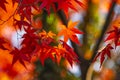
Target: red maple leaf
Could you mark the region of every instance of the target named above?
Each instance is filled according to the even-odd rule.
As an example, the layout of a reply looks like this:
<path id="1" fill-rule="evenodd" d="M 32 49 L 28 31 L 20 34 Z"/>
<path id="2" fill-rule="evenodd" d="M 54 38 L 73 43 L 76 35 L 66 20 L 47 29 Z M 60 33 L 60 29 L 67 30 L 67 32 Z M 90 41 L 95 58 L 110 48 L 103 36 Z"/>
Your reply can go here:
<path id="1" fill-rule="evenodd" d="M 50 46 L 45 47 L 47 46 L 42 46 L 39 53 L 39 58 L 43 66 L 44 64 L 46 59 L 50 58 L 54 63 L 55 61 L 55 56 L 53 52 L 53 48 L 54 47 Z"/>
<path id="2" fill-rule="evenodd" d="M 6 4 L 9 3 L 5 0 L 0 0 L 0 6 L 3 10 L 7 11 L 5 6 L 5 2 Z"/>
<path id="3" fill-rule="evenodd" d="M 14 26 L 19 26 L 17 27 L 21 30 L 23 26 L 26 27 L 31 27 L 31 25 L 26 21 L 22 20 L 18 20 L 14 19 Z"/>
<path id="4" fill-rule="evenodd" d="M 37 50 L 35 49 L 38 49 L 38 44 L 39 46 L 38 41 L 39 37 L 36 35 L 38 34 L 36 34 L 34 29 L 31 29 L 31 27 L 27 28 L 24 28 L 26 33 L 24 34 L 22 38 L 23 38 L 23 40 L 21 44 L 21 48 L 19 49 L 16 48 L 11 51 L 10 54 L 13 54 L 12 66 L 13 65 L 18 61 L 26 68 L 24 61 L 25 63 L 25 61 L 30 62 L 30 61 L 32 57 L 35 53 L 33 53 Z"/>
<path id="5" fill-rule="evenodd" d="M 74 42 L 77 44 L 81 44 L 80 43 L 77 36 L 75 35 L 78 34 L 82 34 L 84 33 L 78 30 L 79 29 L 74 28 L 78 22 L 74 22 L 70 21 L 69 22 L 67 27 L 64 25 L 61 26 L 62 30 L 58 33 L 58 37 L 59 36 L 63 35 L 64 37 L 64 41 L 67 42 L 69 38 Z"/>
<path id="6" fill-rule="evenodd" d="M 20 16 L 21 17 L 24 19 L 27 19 L 30 23 L 31 21 L 31 16 L 33 15 L 32 12 L 32 8 L 36 9 L 37 11 L 38 9 L 36 6 L 39 1 L 40 0 L 13 0 L 12 3 L 13 1 L 13 5 L 16 1 L 19 5 L 17 12 Z"/>
<path id="7" fill-rule="evenodd" d="M 32 10 L 31 6 L 27 6 L 25 7 L 21 6 L 18 11 L 18 13 L 19 13 L 21 17 L 23 17 L 24 20 L 25 18 L 29 21 L 31 22 L 31 15 L 33 15 L 31 11 Z"/>
<path id="8" fill-rule="evenodd" d="M 43 31 L 39 33 L 40 40 L 41 44 L 45 46 L 46 44 L 48 46 L 51 42 L 55 42 L 54 41 L 53 37 L 57 35 L 51 32 L 53 31 L 49 31 L 47 34 L 47 32 L 43 30 Z"/>
<path id="9" fill-rule="evenodd" d="M 51 6 L 54 10 L 54 11 L 59 10 L 63 10 L 65 13 L 67 17 L 68 15 L 68 10 L 69 8 L 74 10 L 77 11 L 76 4 L 80 5 L 82 8 L 84 5 L 84 4 L 78 0 L 40 0 L 41 4 L 39 8 L 41 9 L 45 8 L 49 15 L 50 14 L 50 10 Z"/>
<path id="10" fill-rule="evenodd" d="M 62 50 L 61 56 L 67 60 L 72 67 L 74 61 L 75 62 L 80 62 L 78 60 L 78 56 L 77 55 L 74 51 L 73 48 L 72 48 L 65 42 L 61 40 L 60 40 L 62 43 L 64 50 Z"/>
<path id="11" fill-rule="evenodd" d="M 24 61 L 30 62 L 30 58 L 23 52 L 25 51 L 22 47 L 20 50 L 16 48 L 14 49 L 9 53 L 13 55 L 12 66 L 18 61 L 26 68 Z"/>
<path id="12" fill-rule="evenodd" d="M 112 44 L 108 44 L 106 47 L 99 52 L 98 53 L 94 59 L 93 61 L 97 61 L 96 60 L 100 55 L 100 65 L 102 65 L 104 60 L 105 60 L 105 56 L 109 56 L 107 57 L 111 58 L 111 54 L 110 50 L 114 48 L 110 45 Z"/>
<path id="13" fill-rule="evenodd" d="M 118 27 L 114 26 L 114 30 L 109 31 L 108 34 L 109 34 L 107 38 L 106 37 L 105 41 L 113 40 L 115 44 L 115 47 L 120 44 L 119 37 L 120 39 L 120 29 Z"/>
<path id="14" fill-rule="evenodd" d="M 28 39 L 28 40 L 31 40 L 32 42 L 36 42 L 37 39 L 39 39 L 38 35 L 36 34 L 36 30 L 31 28 L 32 27 L 24 28 L 24 29 L 26 33 L 23 36 L 22 38 L 24 38 L 23 43 L 22 44 L 26 43 L 27 41 L 24 41 L 24 40 L 27 40 Z M 28 42 L 29 42 L 29 41 Z"/>
<path id="15" fill-rule="evenodd" d="M 58 0 L 58 10 L 63 10 L 67 17 L 68 17 L 68 12 L 69 8 L 75 11 L 78 11 L 76 7 L 77 4 L 81 6 L 82 8 L 84 5 L 84 4 L 78 0 Z"/>
<path id="16" fill-rule="evenodd" d="M 50 58 L 53 62 L 57 62 L 58 66 L 62 58 L 66 59 L 69 63 L 71 66 L 72 66 L 74 62 L 80 62 L 78 60 L 78 56 L 76 54 L 70 46 L 65 43 L 67 42 L 65 42 L 61 40 L 60 40 L 62 44 L 60 44 L 56 47 L 53 47 L 49 45 L 44 46 L 46 45 L 41 45 L 41 48 L 37 51 L 39 52 L 38 55 L 39 53 L 39 58 L 43 66 L 44 64 L 46 59 Z"/>
<path id="17" fill-rule="evenodd" d="M 29 54 L 29 56 L 31 56 L 35 53 L 33 53 L 36 49 L 36 47 L 37 49 L 39 45 L 38 42 L 39 38 L 35 32 L 35 30 L 30 28 L 30 27 L 24 30 L 27 32 L 24 34 L 22 38 L 23 38 L 23 40 L 21 44 L 23 47 L 22 48 L 27 51 L 25 52 Z"/>
<path id="18" fill-rule="evenodd" d="M 43 30 L 43 31 L 39 33 L 40 41 L 40 47 L 38 51 L 39 58 L 43 66 L 45 61 L 45 60 L 49 58 L 53 60 L 53 62 L 55 62 L 55 58 L 54 54 L 55 48 L 50 45 L 53 41 L 54 42 L 53 36 L 54 38 L 55 34 L 50 31 L 47 33 L 47 32 Z"/>
<path id="19" fill-rule="evenodd" d="M 55 0 L 40 0 L 41 2 L 41 4 L 39 8 L 40 8 L 40 10 L 44 8 L 45 8 L 48 13 L 49 14 L 50 14 L 50 10 L 51 6 L 54 8 L 55 8 L 55 4 L 53 4 L 57 1 Z"/>

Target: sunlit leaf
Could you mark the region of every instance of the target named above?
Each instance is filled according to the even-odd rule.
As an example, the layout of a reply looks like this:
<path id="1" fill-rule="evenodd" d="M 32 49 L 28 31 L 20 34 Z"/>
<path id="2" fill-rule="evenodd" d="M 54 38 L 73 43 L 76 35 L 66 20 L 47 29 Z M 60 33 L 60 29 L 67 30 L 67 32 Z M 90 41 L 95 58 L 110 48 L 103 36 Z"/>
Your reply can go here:
<path id="1" fill-rule="evenodd" d="M 77 36 L 75 35 L 78 34 L 83 34 L 83 32 L 82 32 L 76 28 L 74 28 L 77 24 L 79 22 L 75 22 L 69 21 L 67 28 L 65 25 L 63 25 L 61 26 L 62 30 L 58 33 L 58 36 L 62 36 L 63 34 L 64 38 L 64 41 L 67 42 L 68 40 L 69 39 L 70 39 L 77 44 L 81 44 L 80 43 Z"/>

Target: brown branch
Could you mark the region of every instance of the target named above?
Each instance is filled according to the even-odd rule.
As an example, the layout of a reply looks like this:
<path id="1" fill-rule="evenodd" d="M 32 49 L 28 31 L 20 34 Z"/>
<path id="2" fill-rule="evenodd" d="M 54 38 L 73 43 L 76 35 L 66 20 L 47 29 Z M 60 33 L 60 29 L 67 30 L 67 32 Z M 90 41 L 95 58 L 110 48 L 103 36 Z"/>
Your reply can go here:
<path id="1" fill-rule="evenodd" d="M 62 10 L 59 10 L 58 13 L 59 17 L 63 23 L 63 24 L 67 26 L 68 22 L 68 20 L 65 14 Z"/>

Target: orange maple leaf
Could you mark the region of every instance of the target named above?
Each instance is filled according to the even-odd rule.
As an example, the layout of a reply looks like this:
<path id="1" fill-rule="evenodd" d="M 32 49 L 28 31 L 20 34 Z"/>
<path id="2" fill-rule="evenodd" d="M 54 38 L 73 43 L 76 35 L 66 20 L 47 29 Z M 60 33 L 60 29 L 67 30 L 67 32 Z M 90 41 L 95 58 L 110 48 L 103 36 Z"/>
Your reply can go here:
<path id="1" fill-rule="evenodd" d="M 58 36 L 62 36 L 63 34 L 64 38 L 64 41 L 67 42 L 68 40 L 69 39 L 70 39 L 74 42 L 78 44 L 80 44 L 80 43 L 77 36 L 75 35 L 78 34 L 82 34 L 84 33 L 79 30 L 75 28 L 74 28 L 78 23 L 79 22 L 75 22 L 69 21 L 68 24 L 67 28 L 65 25 L 61 25 L 62 30 L 58 33 Z"/>
<path id="2" fill-rule="evenodd" d="M 55 34 L 51 31 L 50 31 L 47 33 L 44 29 L 43 31 L 39 33 L 39 36 L 47 38 L 46 37 L 54 38 L 53 37 L 57 35 Z"/>

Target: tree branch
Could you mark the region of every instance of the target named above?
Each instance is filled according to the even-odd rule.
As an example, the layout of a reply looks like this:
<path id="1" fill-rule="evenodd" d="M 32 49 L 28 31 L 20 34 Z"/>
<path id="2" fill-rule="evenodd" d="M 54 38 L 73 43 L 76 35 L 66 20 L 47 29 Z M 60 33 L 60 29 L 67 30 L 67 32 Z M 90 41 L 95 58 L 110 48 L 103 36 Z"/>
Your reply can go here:
<path id="1" fill-rule="evenodd" d="M 66 25 L 67 27 L 68 22 L 67 17 L 66 17 L 64 12 L 61 10 L 59 10 L 58 13 L 59 16 L 64 25 Z"/>
<path id="2" fill-rule="evenodd" d="M 113 0 L 111 7 L 107 16 L 106 19 L 105 23 L 102 29 L 101 34 L 97 42 L 93 51 L 93 54 L 91 59 L 90 60 L 91 63 L 92 61 L 96 55 L 99 48 L 100 44 L 104 37 L 104 35 L 106 31 L 109 26 L 110 23 L 112 19 L 112 15 L 114 8 L 116 4 L 116 1 Z"/>

